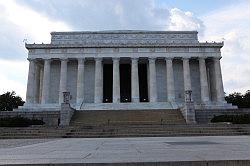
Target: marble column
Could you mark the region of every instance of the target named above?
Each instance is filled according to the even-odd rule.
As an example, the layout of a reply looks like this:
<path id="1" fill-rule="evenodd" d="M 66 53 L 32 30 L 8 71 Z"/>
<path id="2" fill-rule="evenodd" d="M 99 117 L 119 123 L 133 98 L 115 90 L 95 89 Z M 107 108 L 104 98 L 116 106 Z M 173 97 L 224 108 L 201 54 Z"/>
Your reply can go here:
<path id="1" fill-rule="evenodd" d="M 97 103 L 102 103 L 103 101 L 103 70 L 102 59 L 100 58 L 96 58 L 95 61 L 95 89 L 94 102 Z"/>
<path id="2" fill-rule="evenodd" d="M 119 67 L 120 65 L 119 58 L 113 58 L 113 103 L 119 103 L 120 101 L 120 71 Z"/>
<path id="3" fill-rule="evenodd" d="M 59 93 L 59 104 L 63 103 L 63 92 L 66 92 L 67 90 L 67 66 L 68 60 L 66 59 L 61 59 L 61 63 L 60 78 Z"/>
<path id="4" fill-rule="evenodd" d="M 184 83 L 184 91 L 192 90 L 191 85 L 190 69 L 189 63 L 189 59 L 187 58 L 183 58 L 183 69 Z"/>
<path id="5" fill-rule="evenodd" d="M 40 80 L 39 85 L 39 103 L 41 103 L 42 97 L 43 81 L 43 74 L 44 76 L 43 72 L 44 72 L 42 65 L 40 68 L 40 72 L 39 76 L 40 74 L 39 82 Z"/>
<path id="6" fill-rule="evenodd" d="M 49 59 L 45 59 L 44 62 L 44 67 L 43 78 L 43 82 L 42 95 L 41 104 L 45 104 L 49 103 L 49 98 L 50 82 L 50 76 L 51 60 Z"/>
<path id="7" fill-rule="evenodd" d="M 224 103 L 226 103 L 225 98 L 223 97 L 225 97 L 223 84 L 221 71 L 220 58 L 214 58 L 213 61 L 214 61 L 214 65 L 215 79 L 214 78 L 215 82 L 216 96 L 217 102 Z"/>
<path id="8" fill-rule="evenodd" d="M 80 58 L 79 60 L 78 58 L 78 65 L 77 80 L 77 95 L 76 99 L 77 105 L 81 105 L 84 100 L 84 64 L 85 60 L 84 58 Z"/>
<path id="9" fill-rule="evenodd" d="M 201 94 L 201 102 L 204 103 L 208 103 L 209 101 L 209 92 L 208 87 L 207 72 L 206 67 L 205 58 L 199 58 L 199 64 L 200 74 L 200 78 Z"/>
<path id="10" fill-rule="evenodd" d="M 36 62 L 35 69 L 35 79 L 34 84 L 35 82 L 34 87 L 34 94 L 35 98 L 34 99 L 34 103 L 39 103 L 40 93 L 41 82 L 40 80 L 41 76 L 40 78 L 41 70 L 41 66 L 37 63 L 39 62 Z"/>
<path id="11" fill-rule="evenodd" d="M 156 73 L 155 58 L 149 58 L 149 96 L 150 102 L 157 102 L 157 92 L 156 77 Z"/>
<path id="12" fill-rule="evenodd" d="M 175 93 L 174 80 L 173 69 L 172 58 L 167 58 L 165 59 L 166 61 L 167 80 L 167 98 L 168 102 L 174 102 L 175 100 Z"/>
<path id="13" fill-rule="evenodd" d="M 26 103 L 29 104 L 33 104 L 35 99 L 35 88 L 34 90 L 35 84 L 35 60 L 29 59 L 28 58 L 29 62 L 29 66 L 28 79 L 27 85 L 26 98 Z"/>
<path id="14" fill-rule="evenodd" d="M 139 75 L 138 70 L 138 58 L 132 58 L 131 67 L 131 86 L 132 94 L 131 92 L 132 98 L 132 102 L 138 102 L 140 101 L 139 94 L 139 82 L 138 73 Z"/>

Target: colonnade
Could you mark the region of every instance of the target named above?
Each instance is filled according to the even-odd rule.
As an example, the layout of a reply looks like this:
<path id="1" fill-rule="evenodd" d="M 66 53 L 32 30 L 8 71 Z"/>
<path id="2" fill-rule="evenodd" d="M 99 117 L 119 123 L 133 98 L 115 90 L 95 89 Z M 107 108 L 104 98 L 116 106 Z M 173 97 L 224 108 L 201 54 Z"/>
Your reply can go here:
<path id="1" fill-rule="evenodd" d="M 38 66 L 35 59 L 29 59 L 29 68 L 27 88 L 26 99 L 26 104 L 36 104 L 38 101 L 35 100 L 40 87 L 41 93 L 41 99 L 40 103 L 45 104 L 49 103 L 50 87 L 51 59 L 44 59 L 43 72 L 43 77 L 39 76 Z M 94 94 L 94 103 L 103 103 L 103 58 L 95 58 L 95 71 Z M 208 78 L 206 65 L 205 58 L 199 58 L 200 82 L 200 86 L 201 102 L 206 103 L 210 102 Z M 131 102 L 136 103 L 140 102 L 139 89 L 139 81 L 138 62 L 139 58 L 131 58 Z M 174 102 L 176 97 L 175 94 L 174 71 L 173 70 L 173 58 L 165 57 L 166 66 L 166 70 L 167 76 L 166 75 L 167 87 L 167 102 Z M 149 102 L 157 102 L 157 94 L 156 71 L 156 58 L 148 58 L 149 80 L 148 78 L 149 90 Z M 213 80 L 215 81 L 216 97 L 216 102 L 224 102 L 224 92 L 221 72 L 220 59 L 218 58 L 213 58 L 214 76 Z M 114 57 L 116 58 L 112 58 L 113 64 L 113 103 L 120 103 L 120 73 L 119 68 L 120 62 L 120 58 Z M 81 104 L 84 100 L 84 73 L 85 67 L 84 65 L 85 59 L 83 58 L 78 59 L 77 86 L 76 103 Z M 63 97 L 62 92 L 67 91 L 67 73 L 68 59 L 60 59 L 61 62 L 60 73 L 59 96 L 58 103 L 59 104 L 63 102 Z M 192 90 L 190 73 L 189 58 L 183 58 L 183 70 L 184 86 L 184 90 Z M 38 80 L 42 78 L 44 80 Z"/>

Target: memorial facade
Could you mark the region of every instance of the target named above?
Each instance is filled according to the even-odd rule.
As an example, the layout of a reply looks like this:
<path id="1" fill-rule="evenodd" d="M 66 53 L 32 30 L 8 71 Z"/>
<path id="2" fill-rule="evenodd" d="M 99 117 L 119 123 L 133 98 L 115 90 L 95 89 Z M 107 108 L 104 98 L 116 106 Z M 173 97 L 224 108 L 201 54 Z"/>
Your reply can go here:
<path id="1" fill-rule="evenodd" d="M 58 108 L 63 101 L 63 92 L 70 92 L 71 96 L 70 102 L 72 107 L 78 110 L 133 109 L 171 109 L 181 108 L 185 102 L 185 92 L 191 92 L 191 99 L 194 103 L 196 109 L 219 108 L 229 108 L 230 106 L 225 102 L 221 68 L 220 64 L 222 43 L 218 43 L 198 42 L 198 31 L 84 31 L 82 32 L 51 32 L 51 44 L 25 44 L 28 51 L 29 68 L 26 99 L 26 102 L 23 108 L 33 110 Z"/>

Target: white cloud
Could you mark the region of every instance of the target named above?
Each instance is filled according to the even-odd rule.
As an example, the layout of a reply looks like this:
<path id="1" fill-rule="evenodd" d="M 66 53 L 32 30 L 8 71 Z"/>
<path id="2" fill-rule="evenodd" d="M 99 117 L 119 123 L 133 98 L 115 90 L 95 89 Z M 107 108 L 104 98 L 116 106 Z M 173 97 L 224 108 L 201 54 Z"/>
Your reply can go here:
<path id="1" fill-rule="evenodd" d="M 226 7 L 222 9 L 214 11 L 203 17 L 204 22 L 206 27 L 205 34 L 202 40 L 220 40 L 218 41 L 225 40 L 225 44 L 222 50 L 222 68 L 223 76 L 225 91 L 229 93 L 235 91 L 244 92 L 250 89 L 250 9 L 250 2 L 243 2 L 236 5 Z"/>
<path id="2" fill-rule="evenodd" d="M 43 42 L 48 43 L 50 40 L 50 31 L 56 31 L 71 30 L 70 26 L 63 22 L 59 21 L 52 20 L 29 8 L 24 6 L 18 5 L 15 1 L 11 0 L 6 1 L 0 0 L 0 7 L 1 11 L 0 18 L 0 36 L 2 37 L 0 43 L 0 57 L 10 59 L 20 59 L 25 57 L 26 52 L 23 41 L 26 37 L 28 40 L 28 42 Z"/>
<path id="3" fill-rule="evenodd" d="M 27 51 L 24 47 L 23 39 L 28 37 L 28 42 L 50 42 L 50 32 L 53 31 L 70 30 L 70 26 L 63 22 L 59 21 L 52 20 L 29 8 L 21 5 L 18 5 L 15 1 L 11 0 L 6 1 L 0 0 L 0 7 L 1 11 L 0 18 L 0 37 L 1 35 L 0 47 L 0 93 L 13 90 L 25 100 L 26 87 L 28 63 L 26 60 L 27 55 Z M 20 59 L 17 61 L 15 60 Z"/>
<path id="4" fill-rule="evenodd" d="M 199 31 L 200 35 L 203 33 L 204 27 L 203 22 L 199 19 L 193 15 L 194 14 L 188 11 L 186 12 L 181 10 L 177 8 L 174 8 L 170 10 L 170 18 L 169 16 L 170 22 L 169 27 L 166 29 L 178 31 L 181 30 L 195 30 Z"/>
<path id="5" fill-rule="evenodd" d="M 8 91 L 15 91 L 17 95 L 19 95 L 23 98 L 21 99 L 25 99 L 26 89 L 26 85 L 25 83 L 27 78 L 28 68 L 28 62 L 26 61 L 16 61 L 6 60 L 0 59 L 0 79 L 1 77 L 0 86 L 0 94 L 4 93 Z"/>

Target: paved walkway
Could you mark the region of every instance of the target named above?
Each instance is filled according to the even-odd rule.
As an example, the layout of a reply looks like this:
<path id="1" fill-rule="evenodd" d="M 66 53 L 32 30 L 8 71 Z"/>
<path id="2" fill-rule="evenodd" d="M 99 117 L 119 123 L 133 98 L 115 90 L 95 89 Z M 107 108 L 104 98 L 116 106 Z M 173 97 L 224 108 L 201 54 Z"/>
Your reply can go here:
<path id="1" fill-rule="evenodd" d="M 39 163 L 43 164 L 50 163 L 112 163 L 135 162 L 148 162 L 187 161 L 218 160 L 250 160 L 250 136 L 205 136 L 203 137 L 154 137 L 132 138 L 81 138 L 59 139 L 35 139 L 29 140 L 25 139 L 13 140 L 0 140 L 0 165 L 9 164 L 30 164 Z"/>

